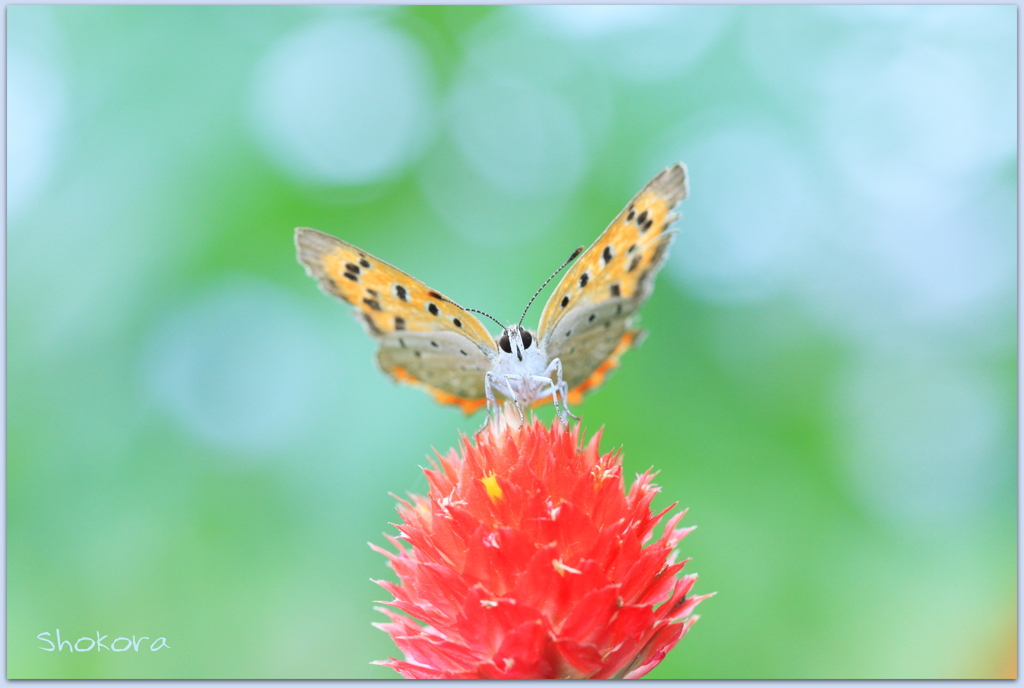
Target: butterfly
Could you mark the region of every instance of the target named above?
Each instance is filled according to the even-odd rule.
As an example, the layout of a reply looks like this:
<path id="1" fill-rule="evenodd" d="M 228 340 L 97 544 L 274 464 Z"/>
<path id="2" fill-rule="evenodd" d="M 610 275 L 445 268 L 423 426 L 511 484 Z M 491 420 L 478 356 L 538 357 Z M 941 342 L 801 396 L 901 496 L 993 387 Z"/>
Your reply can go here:
<path id="1" fill-rule="evenodd" d="M 507 326 L 483 312 L 465 308 L 397 268 L 344 241 L 314 229 L 296 228 L 295 239 L 299 261 L 325 292 L 351 305 L 371 336 L 378 340 L 377 362 L 394 380 L 424 389 L 440 403 L 456 405 L 469 415 L 485 405 L 495 411 L 499 396 L 512 401 L 519 410 L 551 399 L 562 421 L 567 423 L 568 405 L 579 403 L 584 393 L 600 386 L 626 350 L 638 343 L 643 333 L 631 327 L 633 316 L 652 293 L 655 276 L 663 264 L 676 232 L 669 229 L 678 216 L 671 210 L 688 195 L 687 170 L 680 162 L 661 171 L 640 191 L 587 250 L 577 249 L 563 267 L 580 255 L 547 300 L 536 333 L 522 327 L 521 323 Z M 503 327 L 501 335 L 494 338 L 472 312 L 490 317 Z"/>

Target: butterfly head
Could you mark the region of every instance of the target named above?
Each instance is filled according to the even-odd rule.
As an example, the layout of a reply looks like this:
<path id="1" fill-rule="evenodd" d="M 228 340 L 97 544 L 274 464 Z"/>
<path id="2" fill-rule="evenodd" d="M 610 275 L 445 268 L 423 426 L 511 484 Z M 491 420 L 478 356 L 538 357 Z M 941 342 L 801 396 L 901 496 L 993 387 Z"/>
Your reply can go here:
<path id="1" fill-rule="evenodd" d="M 498 338 L 498 344 L 500 349 L 507 354 L 515 355 L 518 361 L 523 361 L 525 352 L 530 350 L 534 339 L 532 333 L 517 324 L 504 328 L 502 335 Z"/>

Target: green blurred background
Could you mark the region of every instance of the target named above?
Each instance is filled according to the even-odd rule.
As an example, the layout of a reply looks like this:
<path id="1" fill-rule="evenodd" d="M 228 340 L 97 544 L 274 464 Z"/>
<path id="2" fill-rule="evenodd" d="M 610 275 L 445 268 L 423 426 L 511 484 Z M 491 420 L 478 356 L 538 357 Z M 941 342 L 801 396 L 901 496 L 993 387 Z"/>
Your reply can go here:
<path id="1" fill-rule="evenodd" d="M 720 593 L 700 606 L 702 618 L 651 678 L 1006 677 L 1016 673 L 1016 20 L 1016 7 L 77 7 L 9 6 L 8 19 L 7 653 L 9 678 L 397 677 L 368 662 L 396 654 L 372 602 L 388 596 L 369 580 L 393 575 L 370 549 L 395 518 L 390 492 L 426 491 L 420 465 L 481 423 L 388 380 L 373 365 L 374 345 L 340 304 L 322 295 L 294 258 L 293 227 L 314 226 L 363 247 L 464 303 L 512 321 L 535 289 L 576 245 L 589 244 L 646 180 L 681 159 L 692 176 L 677 242 L 642 317 L 649 337 L 600 391 L 576 409 L 607 450 L 622 445 L 628 472 L 659 469 L 660 507 L 678 500 L 699 528 L 679 546 L 702 591 Z M 166 637 L 170 651 L 44 653 L 38 633 Z"/>

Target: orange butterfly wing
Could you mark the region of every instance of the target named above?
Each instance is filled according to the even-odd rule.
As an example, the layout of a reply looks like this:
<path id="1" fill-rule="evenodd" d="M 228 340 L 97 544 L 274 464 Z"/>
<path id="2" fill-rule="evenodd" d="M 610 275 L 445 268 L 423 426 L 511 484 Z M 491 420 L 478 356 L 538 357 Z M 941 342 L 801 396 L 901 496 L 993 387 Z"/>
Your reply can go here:
<path id="1" fill-rule="evenodd" d="M 327 234 L 309 228 L 298 228 L 295 235 L 298 257 L 310 276 L 317 279 L 323 291 L 353 306 L 369 334 L 381 342 L 377 361 L 394 379 L 423 388 L 442 403 L 458 405 L 469 414 L 484 404 L 484 376 L 497 354 L 494 339 L 475 316 L 408 274 L 356 247 Z"/>
<path id="2" fill-rule="evenodd" d="M 662 171 L 647 184 L 569 270 L 550 297 L 541 316 L 538 335 L 549 358 L 560 358 L 563 368 L 563 376 L 570 388 L 570 401 L 576 403 L 585 391 L 599 386 L 610 370 L 617 366 L 619 357 L 636 342 L 639 332 L 630 329 L 632 317 L 652 292 L 654 279 L 667 256 L 667 249 L 675 235 L 668 229 L 678 216 L 670 211 L 687 196 L 687 178 L 685 165 L 679 163 Z"/>

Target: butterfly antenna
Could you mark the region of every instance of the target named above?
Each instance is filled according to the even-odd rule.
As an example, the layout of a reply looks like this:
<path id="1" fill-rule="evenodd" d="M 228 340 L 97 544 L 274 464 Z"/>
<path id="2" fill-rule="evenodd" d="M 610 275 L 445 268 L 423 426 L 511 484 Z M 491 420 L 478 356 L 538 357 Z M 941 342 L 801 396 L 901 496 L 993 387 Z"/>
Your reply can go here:
<path id="1" fill-rule="evenodd" d="M 503 323 L 489 314 L 484 312 L 480 310 L 468 308 L 462 308 L 469 312 L 477 313 L 485 316 L 496 322 L 503 330 L 507 327 Z"/>
<path id="2" fill-rule="evenodd" d="M 504 330 L 506 326 L 499 320 L 489 314 L 477 309 L 465 308 L 448 298 L 437 294 L 436 296 L 440 298 L 440 300 L 445 301 L 461 309 L 466 311 L 480 314 L 485 316 L 496 322 Z"/>
<path id="3" fill-rule="evenodd" d="M 558 274 L 583 252 L 584 247 L 580 246 L 569 257 L 542 285 L 532 297 L 526 307 L 519 322 L 520 327 L 527 312 L 534 301 L 543 290 Z"/>

